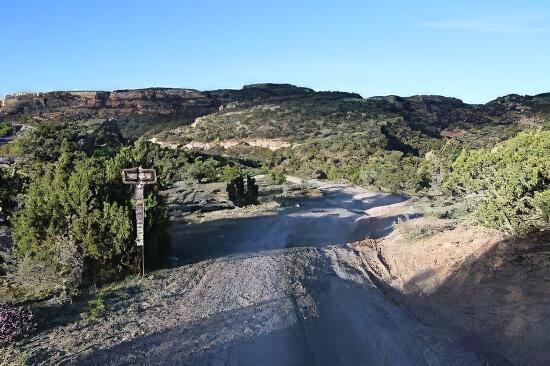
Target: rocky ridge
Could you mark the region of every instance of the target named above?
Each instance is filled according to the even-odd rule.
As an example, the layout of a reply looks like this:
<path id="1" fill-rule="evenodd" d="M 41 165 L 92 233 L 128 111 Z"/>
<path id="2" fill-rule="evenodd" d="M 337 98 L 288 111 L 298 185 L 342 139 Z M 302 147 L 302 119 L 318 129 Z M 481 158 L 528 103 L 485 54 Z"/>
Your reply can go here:
<path id="1" fill-rule="evenodd" d="M 192 118 L 217 110 L 220 104 L 204 93 L 195 90 L 185 89 L 151 88 L 152 89 L 104 91 L 67 91 L 36 93 L 25 93 L 6 97 L 2 111 L 4 118 L 11 118 L 26 114 L 37 120 L 64 119 L 81 119 L 127 117 L 144 115 L 165 116 L 180 116 Z"/>
<path id="2" fill-rule="evenodd" d="M 306 100 L 321 108 L 327 100 L 363 100 L 368 103 L 368 108 L 400 115 L 412 125 L 429 131 L 443 129 L 459 123 L 475 123 L 480 124 L 493 121 L 496 117 L 504 122 L 516 121 L 522 116 L 532 117 L 541 111 L 547 113 L 550 93 L 533 96 L 523 96 L 512 94 L 498 98 L 486 104 L 478 105 L 467 104 L 459 99 L 441 96 L 421 96 L 401 97 L 392 95 L 388 96 L 380 96 L 363 99 L 359 94 L 343 92 L 321 92 L 288 84 L 266 84 L 245 85 L 241 90 L 225 89 L 206 91 L 176 88 L 153 88 L 129 90 L 101 91 L 59 91 L 8 95 L 0 105 L 0 120 L 16 120 L 23 117 L 30 117 L 35 120 L 48 120 L 67 119 L 78 120 L 101 119 L 135 119 L 179 121 L 183 125 L 192 123 L 196 118 L 218 112 L 225 109 L 241 109 L 269 103 L 276 104 L 281 101 Z"/>
<path id="3" fill-rule="evenodd" d="M 126 118 L 140 116 L 161 117 L 165 116 L 187 118 L 191 119 L 217 111 L 224 103 L 283 97 L 306 95 L 315 92 L 311 89 L 297 87 L 285 84 L 257 84 L 245 86 L 240 90 L 226 90 L 200 91 L 192 89 L 172 88 L 152 88 L 128 90 L 100 91 L 59 91 L 32 93 L 20 93 L 6 96 L 0 108 L 0 115 L 5 119 L 17 118 L 22 115 L 27 115 L 37 120 L 68 119 L 117 118 Z"/>

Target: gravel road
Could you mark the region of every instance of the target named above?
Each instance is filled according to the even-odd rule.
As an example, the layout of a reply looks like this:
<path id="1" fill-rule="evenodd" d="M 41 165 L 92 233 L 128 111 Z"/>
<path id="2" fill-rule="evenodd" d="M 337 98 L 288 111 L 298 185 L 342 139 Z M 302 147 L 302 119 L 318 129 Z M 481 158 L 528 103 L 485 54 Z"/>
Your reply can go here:
<path id="1" fill-rule="evenodd" d="M 345 244 L 366 238 L 364 237 L 378 238 L 390 232 L 395 222 L 409 218 L 415 214 L 393 213 L 390 208 L 385 216 L 367 214 L 369 209 L 388 207 L 406 200 L 405 197 L 392 195 L 368 193 L 356 188 L 337 186 L 328 186 L 323 188 L 325 193 L 322 197 L 303 200 L 277 214 L 252 217 L 215 220 L 193 225 L 173 225 L 171 230 L 173 251 L 174 256 L 187 263 L 239 253 L 252 253 L 265 250 L 299 247 L 323 247 L 329 245 Z"/>
<path id="2" fill-rule="evenodd" d="M 69 363 L 97 365 L 338 365 L 474 365 L 481 364 L 473 353 L 463 349 L 455 337 L 444 330 L 427 326 L 416 320 L 403 308 L 389 299 L 379 287 L 367 261 L 348 242 L 368 237 L 379 237 L 391 231 L 394 221 L 408 217 L 392 207 L 403 205 L 405 198 L 364 192 L 352 188 L 332 187 L 324 197 L 308 200 L 272 216 L 218 221 L 173 228 L 174 255 L 188 260 L 187 264 L 136 280 L 134 286 L 141 290 L 126 301 L 109 305 L 109 316 L 94 322 L 80 322 L 41 336 L 33 342 L 43 349 L 35 352 L 49 357 L 41 363 Z"/>

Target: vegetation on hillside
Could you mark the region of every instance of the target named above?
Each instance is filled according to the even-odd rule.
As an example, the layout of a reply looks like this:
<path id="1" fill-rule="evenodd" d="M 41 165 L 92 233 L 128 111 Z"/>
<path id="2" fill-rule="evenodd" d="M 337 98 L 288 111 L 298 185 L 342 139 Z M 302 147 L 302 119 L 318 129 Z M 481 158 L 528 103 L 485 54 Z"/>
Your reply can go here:
<path id="1" fill-rule="evenodd" d="M 81 152 L 70 151 L 64 144 L 61 148 L 61 154 L 57 161 L 45 165 L 31 177 L 23 208 L 12 220 L 18 258 L 28 258 L 48 265 L 61 275 L 68 276 L 69 283 L 77 288 L 83 283 L 104 282 L 138 270 L 138 249 L 134 242 L 135 225 L 132 204 L 132 189 L 121 182 L 120 169 L 141 165 L 147 152 L 144 143 L 135 146 L 121 148 L 112 156 L 87 156 Z M 168 223 L 157 188 L 153 188 L 146 196 L 146 210 L 151 213 L 146 216 L 147 249 L 149 258 L 161 258 L 167 249 L 168 239 L 166 228 Z"/>
<path id="2" fill-rule="evenodd" d="M 148 258 L 162 258 L 168 246 L 166 207 L 158 191 L 177 181 L 186 180 L 196 183 L 229 182 L 228 189 L 237 205 L 255 203 L 258 187 L 246 177 L 265 172 L 271 184 L 282 184 L 287 174 L 334 180 L 343 180 L 382 191 L 421 195 L 443 194 L 469 200 L 475 217 L 480 224 L 520 234 L 547 228 L 550 215 L 550 152 L 548 131 L 549 97 L 541 95 L 521 104 L 537 113 L 525 117 L 513 105 L 523 97 L 500 100 L 483 107 L 466 105 L 455 99 L 436 97 L 394 97 L 362 99 L 357 96 L 309 92 L 295 97 L 238 101 L 218 112 L 199 118 L 193 126 L 176 127 L 167 120 L 161 135 L 173 141 L 212 141 L 239 138 L 283 139 L 293 145 L 275 151 L 242 143 L 227 149 L 217 147 L 207 151 L 170 150 L 141 140 L 134 142 L 124 138 L 116 121 L 102 123 L 59 121 L 35 123 L 34 129 L 1 148 L 0 154 L 17 157 L 16 170 L 0 170 L 0 206 L 4 214 L 20 206 L 11 219 L 18 259 L 46 266 L 76 291 L 84 284 L 105 282 L 137 271 L 138 252 L 133 241 L 135 230 L 131 188 L 120 181 L 120 169 L 133 166 L 155 167 L 159 174 L 159 185 L 148 190 L 147 197 L 147 240 Z M 12 126 L 4 122 L 0 127 L 0 134 Z"/>
<path id="3" fill-rule="evenodd" d="M 258 160 L 271 171 L 280 171 L 305 177 L 343 180 L 383 191 L 412 194 L 445 194 L 468 198 L 473 202 L 471 208 L 478 223 L 514 233 L 524 233 L 545 228 L 548 214 L 546 160 L 550 153 L 544 142 L 550 119 L 550 99 L 546 93 L 531 98 L 515 95 L 503 97 L 483 106 L 467 105 L 456 99 L 433 96 L 421 96 L 408 98 L 388 97 L 364 99 L 341 96 L 337 97 L 313 93 L 303 97 L 238 105 L 198 119 L 193 127 L 187 126 L 163 133 L 165 138 L 183 142 L 192 140 L 205 141 L 246 138 L 276 138 L 292 142 L 293 146 L 276 150 L 240 145 L 226 149 L 216 148 L 212 153 Z"/>
<path id="4" fill-rule="evenodd" d="M 0 214 L 7 214 L 14 205 L 15 204 L 14 197 L 16 193 L 16 189 L 14 186 L 14 179 L 11 174 L 9 170 L 4 168 L 0 168 Z"/>
<path id="5" fill-rule="evenodd" d="M 11 135 L 13 132 L 13 126 L 8 122 L 0 122 L 0 137 L 5 137 Z"/>
<path id="6" fill-rule="evenodd" d="M 34 268 L 41 273 L 56 273 L 56 286 L 69 295 L 77 293 L 83 285 L 106 282 L 138 271 L 139 252 L 135 244 L 135 221 L 132 203 L 133 189 L 121 182 L 121 169 L 140 165 L 152 166 L 151 156 L 157 147 L 141 140 L 134 144 L 123 140 L 116 128 L 109 124 L 87 125 L 65 122 L 39 124 L 33 131 L 17 139 L 7 150 L 16 155 L 18 163 L 9 170 L 0 170 L 0 207 L 5 211 L 13 210 L 18 202 L 22 208 L 13 213 L 11 220 L 16 255 L 21 265 Z M 146 217 L 147 253 L 150 267 L 159 264 L 164 259 L 169 243 L 167 232 L 168 220 L 158 186 L 148 189 L 145 202 L 148 213 Z M 13 290 L 25 299 L 24 290 L 14 285 Z M 47 275 L 37 275 L 42 278 L 46 281 Z"/>
<path id="7" fill-rule="evenodd" d="M 475 214 L 477 219 L 481 224 L 515 233 L 523 234 L 535 230 L 547 227 L 549 223 L 550 213 L 550 131 L 534 131 L 523 133 L 490 149 L 464 149 L 451 166 L 451 171 L 444 183 L 444 189 L 456 195 L 472 195 L 477 198 Z"/>
<path id="8" fill-rule="evenodd" d="M 169 224 L 164 201 L 159 191 L 177 180 L 195 180 L 200 182 L 223 181 L 234 181 L 257 169 L 250 162 L 198 153 L 165 149 L 141 139 L 135 142 L 124 140 L 116 125 L 108 122 L 96 124 L 58 121 L 38 124 L 34 129 L 3 148 L 3 154 L 17 158 L 17 164 L 9 169 L 0 169 L 0 213 L 10 214 L 16 255 L 20 264 L 32 272 L 49 273 L 38 276 L 50 281 L 53 273 L 57 279 L 55 286 L 70 295 L 78 293 L 83 286 L 105 283 L 139 271 L 140 252 L 135 244 L 135 216 L 133 206 L 133 188 L 121 182 L 121 169 L 135 166 L 154 167 L 159 174 L 159 184 L 146 189 L 146 254 L 148 268 L 161 264 L 166 259 L 169 243 L 167 228 Z M 238 197 L 239 204 L 256 202 L 257 188 L 254 195 L 247 185 L 243 197 Z M 25 294 L 25 290 L 16 286 L 14 291 L 22 298 L 32 298 L 51 295 L 49 289 L 36 295 Z M 18 203 L 21 208 L 14 210 Z"/>

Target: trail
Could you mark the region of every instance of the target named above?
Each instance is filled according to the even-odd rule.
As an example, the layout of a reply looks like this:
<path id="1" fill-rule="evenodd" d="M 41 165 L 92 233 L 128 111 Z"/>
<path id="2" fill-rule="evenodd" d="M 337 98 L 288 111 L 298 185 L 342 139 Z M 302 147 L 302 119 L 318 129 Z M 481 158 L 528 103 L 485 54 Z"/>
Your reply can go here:
<path id="1" fill-rule="evenodd" d="M 321 197 L 303 200 L 275 215 L 215 220 L 193 225 L 173 225 L 171 230 L 173 255 L 189 263 L 239 253 L 251 253 L 266 250 L 300 247 L 322 247 L 330 245 L 344 244 L 370 237 L 375 239 L 391 232 L 394 222 L 416 216 L 393 213 L 392 206 L 405 201 L 404 197 L 400 196 L 365 192 L 357 188 L 329 185 L 324 188 L 325 194 Z M 369 210 L 385 208 L 385 215 L 370 215 Z"/>
<path id="2" fill-rule="evenodd" d="M 348 365 L 474 365 L 481 364 L 473 353 L 463 349 L 445 330 L 428 327 L 414 319 L 407 311 L 389 299 L 372 280 L 371 269 L 348 243 L 366 237 L 380 237 L 390 232 L 395 221 L 406 217 L 392 213 L 392 207 L 403 204 L 404 197 L 373 194 L 345 187 L 331 187 L 323 198 L 308 200 L 272 216 L 228 220 L 173 228 L 174 254 L 187 259 L 187 264 L 138 281 L 141 291 L 126 302 L 114 305 L 111 314 L 99 323 L 82 325 L 78 332 L 87 336 L 56 342 L 58 349 L 81 349 L 75 354 L 48 351 L 48 362 L 113 365 Z"/>

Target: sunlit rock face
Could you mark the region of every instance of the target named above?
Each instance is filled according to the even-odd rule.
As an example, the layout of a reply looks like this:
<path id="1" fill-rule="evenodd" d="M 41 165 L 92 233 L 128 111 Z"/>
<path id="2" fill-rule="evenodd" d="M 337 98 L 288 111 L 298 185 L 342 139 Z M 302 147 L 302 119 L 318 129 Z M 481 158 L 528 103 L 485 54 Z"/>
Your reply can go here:
<path id="1" fill-rule="evenodd" d="M 167 121 L 172 127 L 191 125 L 202 117 L 214 115 L 225 129 L 249 127 L 253 125 L 257 128 L 255 137 L 273 137 L 268 134 L 256 136 L 270 121 L 278 128 L 284 127 L 292 116 L 297 117 L 295 124 L 305 125 L 291 137 L 297 139 L 324 131 L 314 131 L 319 121 L 335 124 L 339 117 L 343 122 L 332 129 L 346 128 L 348 132 L 364 131 L 364 120 L 401 119 L 408 127 L 434 137 L 455 133 L 466 125 L 472 126 L 488 124 L 507 124 L 520 123 L 537 125 L 550 115 L 550 93 L 533 96 L 507 95 L 485 104 L 469 104 L 455 98 L 433 95 L 423 95 L 403 97 L 393 95 L 372 97 L 364 99 L 357 93 L 320 91 L 288 84 L 258 84 L 246 85 L 241 89 L 224 89 L 205 91 L 175 88 L 155 88 L 107 91 L 67 91 L 36 93 L 20 93 L 6 96 L 0 105 L 0 120 L 24 120 L 31 118 L 38 121 L 51 120 L 116 120 L 123 129 L 125 134 L 139 136 Z M 243 112 L 242 121 L 232 127 L 225 118 L 235 112 Z M 269 113 L 279 107 L 281 113 Z M 166 125 L 156 129 L 162 130 L 171 127 Z"/>
<path id="2" fill-rule="evenodd" d="M 5 97 L 2 113 L 7 117 L 24 114 L 36 119 L 57 119 L 61 118 L 76 119 L 106 118 L 113 117 L 156 116 L 167 116 L 193 118 L 216 111 L 220 105 L 218 101 L 206 93 L 188 89 L 150 88 L 152 89 L 118 90 L 110 92 L 100 91 L 72 91 L 37 93 L 22 93 Z"/>

